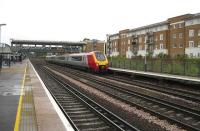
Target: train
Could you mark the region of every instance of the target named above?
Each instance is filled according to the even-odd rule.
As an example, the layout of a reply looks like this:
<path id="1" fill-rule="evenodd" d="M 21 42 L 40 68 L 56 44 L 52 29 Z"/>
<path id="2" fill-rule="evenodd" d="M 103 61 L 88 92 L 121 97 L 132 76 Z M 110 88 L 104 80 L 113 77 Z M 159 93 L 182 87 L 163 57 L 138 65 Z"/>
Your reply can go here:
<path id="1" fill-rule="evenodd" d="M 50 56 L 46 56 L 46 61 L 50 63 L 53 63 L 63 65 L 69 66 L 73 67 L 87 70 L 91 72 L 102 73 L 106 73 L 108 70 L 108 60 L 105 54 L 99 51 L 91 51 L 93 52 L 83 53 L 79 53 L 69 54 L 58 56 L 54 55 Z"/>

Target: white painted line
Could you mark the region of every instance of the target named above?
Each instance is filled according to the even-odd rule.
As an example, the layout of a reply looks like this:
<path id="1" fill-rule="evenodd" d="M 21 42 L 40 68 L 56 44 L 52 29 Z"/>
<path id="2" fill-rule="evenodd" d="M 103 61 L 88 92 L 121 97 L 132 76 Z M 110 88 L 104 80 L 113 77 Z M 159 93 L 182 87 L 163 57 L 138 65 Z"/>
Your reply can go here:
<path id="1" fill-rule="evenodd" d="M 196 82 L 200 82 L 200 79 L 198 78 L 188 78 L 185 76 L 180 76 L 165 74 L 161 74 L 150 72 L 146 72 L 131 70 L 126 69 L 112 68 L 108 68 L 111 70 L 121 71 L 125 72 L 134 73 L 147 75 L 154 76 L 158 76 L 168 78 L 173 78 L 183 80 L 192 81 Z"/>
<path id="2" fill-rule="evenodd" d="M 42 85 L 42 86 L 44 89 L 48 97 L 57 113 L 61 120 L 67 131 L 74 131 L 73 127 L 71 125 L 61 110 L 53 98 L 45 85 L 38 74 L 30 61 L 29 62 L 31 65 L 39 80 Z"/>

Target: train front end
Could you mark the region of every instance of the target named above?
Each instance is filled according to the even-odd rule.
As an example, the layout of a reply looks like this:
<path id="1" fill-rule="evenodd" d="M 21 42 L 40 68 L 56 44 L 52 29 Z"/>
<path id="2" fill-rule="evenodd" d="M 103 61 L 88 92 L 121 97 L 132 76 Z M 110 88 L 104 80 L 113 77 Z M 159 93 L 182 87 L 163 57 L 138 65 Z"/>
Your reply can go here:
<path id="1" fill-rule="evenodd" d="M 106 73 L 108 70 L 108 61 L 106 56 L 104 56 L 106 55 L 101 52 L 97 51 L 96 52 L 95 50 L 94 55 L 96 66 L 96 72 L 102 73 Z"/>

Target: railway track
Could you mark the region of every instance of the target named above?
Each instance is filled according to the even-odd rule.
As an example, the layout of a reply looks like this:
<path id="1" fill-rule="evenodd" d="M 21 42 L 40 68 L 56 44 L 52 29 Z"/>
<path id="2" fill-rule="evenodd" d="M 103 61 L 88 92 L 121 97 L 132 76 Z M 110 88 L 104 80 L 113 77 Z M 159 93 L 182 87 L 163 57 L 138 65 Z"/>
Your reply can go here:
<path id="1" fill-rule="evenodd" d="M 84 72 L 80 72 L 69 70 L 62 72 L 67 69 L 62 67 L 56 69 L 51 66 L 53 69 L 70 76 L 71 77 L 93 87 L 106 93 L 120 100 L 137 107 L 137 108 L 142 109 L 163 119 L 165 119 L 173 123 L 175 123 L 189 130 L 195 130 L 199 131 L 200 129 L 200 116 L 199 111 L 194 110 L 189 108 L 166 101 L 158 99 L 154 97 L 149 96 L 135 92 L 134 91 L 121 88 L 119 85 L 116 85 L 110 82 L 102 81 L 97 80 L 93 75 L 82 73 Z"/>
<path id="2" fill-rule="evenodd" d="M 136 80 L 131 79 L 126 77 L 127 78 L 119 76 L 115 76 L 111 75 L 113 76 L 106 76 L 104 77 L 112 80 L 118 81 L 129 84 L 138 86 L 139 87 L 152 90 L 157 91 L 171 95 L 182 98 L 188 100 L 196 102 L 200 104 L 200 92 L 191 91 L 191 90 L 177 88 L 171 87 L 162 86 L 157 84 L 152 84 L 154 83 L 147 82 Z"/>
<path id="3" fill-rule="evenodd" d="M 35 64 L 34 63 L 35 69 L 36 67 L 39 73 L 39 74 L 43 80 L 48 89 L 62 110 L 65 115 L 73 126 L 75 130 L 87 131 L 100 130 L 104 131 L 104 130 L 125 131 L 139 131 L 137 128 L 129 124 L 117 116 L 107 110 L 93 101 L 89 98 L 77 90 L 72 87 L 68 84 L 63 79 L 44 68 L 40 68 L 42 67 Z"/>

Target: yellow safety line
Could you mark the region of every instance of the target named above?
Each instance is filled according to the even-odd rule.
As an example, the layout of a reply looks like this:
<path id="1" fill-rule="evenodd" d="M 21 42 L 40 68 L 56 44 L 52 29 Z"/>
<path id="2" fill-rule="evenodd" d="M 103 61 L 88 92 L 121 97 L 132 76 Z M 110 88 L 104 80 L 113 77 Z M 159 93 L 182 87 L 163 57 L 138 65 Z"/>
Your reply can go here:
<path id="1" fill-rule="evenodd" d="M 26 65 L 23 78 L 21 88 L 20 96 L 19 100 L 18 107 L 17 111 L 15 124 L 14 131 L 19 131 L 19 127 L 21 114 L 21 109 L 23 97 L 23 95 L 22 97 L 25 83 L 26 72 L 27 68 L 27 63 Z"/>

